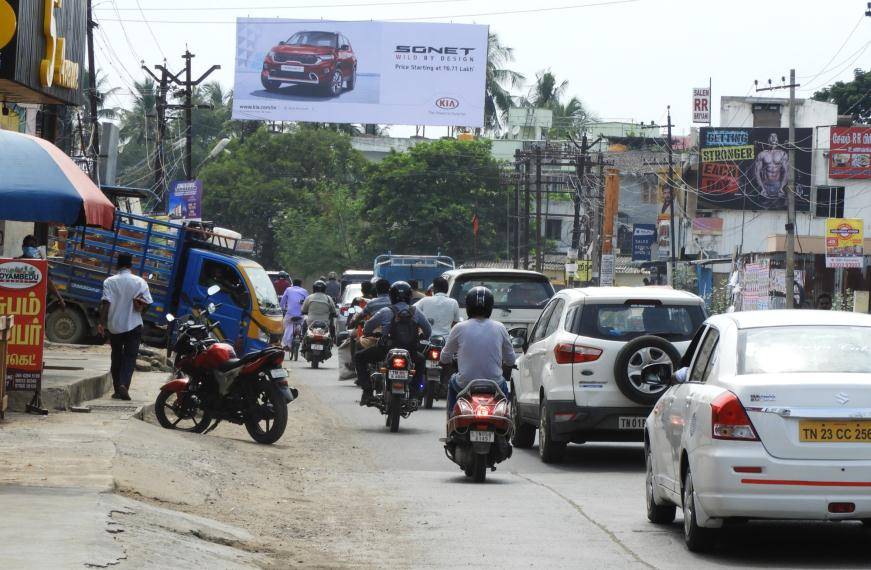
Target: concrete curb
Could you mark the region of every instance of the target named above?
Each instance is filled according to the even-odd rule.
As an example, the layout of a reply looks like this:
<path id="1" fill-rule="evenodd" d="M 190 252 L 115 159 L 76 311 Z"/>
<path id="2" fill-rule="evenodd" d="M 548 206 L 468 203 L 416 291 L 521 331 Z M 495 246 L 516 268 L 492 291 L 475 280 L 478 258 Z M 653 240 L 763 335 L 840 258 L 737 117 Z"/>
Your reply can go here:
<path id="1" fill-rule="evenodd" d="M 109 372 L 96 376 L 82 379 L 67 385 L 58 387 L 44 388 L 41 394 L 44 409 L 65 411 L 85 401 L 99 398 L 105 395 L 112 387 L 111 376 Z M 9 392 L 9 410 L 23 411 L 32 398 L 32 392 Z"/>
<path id="2" fill-rule="evenodd" d="M 153 412 L 154 408 L 154 404 L 152 402 L 151 404 L 147 404 L 140 407 L 132 416 L 134 418 L 141 421 L 145 421 L 145 416 Z"/>

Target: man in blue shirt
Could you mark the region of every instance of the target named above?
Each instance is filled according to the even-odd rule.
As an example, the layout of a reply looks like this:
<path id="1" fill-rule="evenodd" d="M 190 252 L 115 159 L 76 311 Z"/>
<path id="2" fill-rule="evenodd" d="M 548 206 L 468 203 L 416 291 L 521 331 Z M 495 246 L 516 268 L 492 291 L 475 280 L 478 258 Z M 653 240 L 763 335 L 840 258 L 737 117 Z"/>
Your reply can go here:
<path id="1" fill-rule="evenodd" d="M 364 335 L 372 335 L 380 326 L 382 336 L 380 342 L 376 345 L 356 353 L 355 362 L 359 384 L 363 389 L 360 405 L 366 405 L 370 402 L 372 395 L 371 379 L 368 373 L 368 365 L 384 360 L 390 348 L 403 348 L 409 351 L 414 362 L 417 375 L 417 385 L 425 372 L 425 359 L 418 351 L 416 333 L 414 339 L 401 340 L 397 337 L 401 331 L 391 331 L 391 327 L 398 322 L 400 318 L 411 318 L 426 340 L 431 336 L 431 326 L 425 316 L 411 306 L 412 289 L 408 283 L 399 280 L 389 288 L 390 305 L 379 310 L 364 325 Z M 367 311 L 375 300 L 366 305 Z"/>
<path id="2" fill-rule="evenodd" d="M 293 285 L 285 290 L 280 300 L 279 304 L 285 315 L 284 321 L 285 329 L 282 341 L 283 346 L 288 348 L 292 346 L 294 333 L 296 327 L 301 327 L 302 319 L 302 306 L 309 293 L 302 286 L 302 280 L 297 278 L 292 281 Z"/>

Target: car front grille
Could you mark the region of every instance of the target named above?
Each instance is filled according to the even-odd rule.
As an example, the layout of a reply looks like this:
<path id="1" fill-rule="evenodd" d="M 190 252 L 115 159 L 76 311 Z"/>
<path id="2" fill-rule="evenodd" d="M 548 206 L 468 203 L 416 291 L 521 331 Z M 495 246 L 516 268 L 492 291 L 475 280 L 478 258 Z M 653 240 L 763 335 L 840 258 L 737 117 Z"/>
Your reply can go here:
<path id="1" fill-rule="evenodd" d="M 295 62 L 306 65 L 316 64 L 318 61 L 318 57 L 313 55 L 299 54 L 292 54 L 276 53 L 273 60 L 277 63 L 282 63 Z"/>

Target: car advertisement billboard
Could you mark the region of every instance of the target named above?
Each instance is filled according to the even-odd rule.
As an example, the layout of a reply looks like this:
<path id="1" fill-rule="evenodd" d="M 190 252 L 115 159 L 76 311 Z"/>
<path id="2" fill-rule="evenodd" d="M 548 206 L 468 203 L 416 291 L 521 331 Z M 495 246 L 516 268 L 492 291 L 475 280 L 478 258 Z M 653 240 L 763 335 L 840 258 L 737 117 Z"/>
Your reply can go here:
<path id="1" fill-rule="evenodd" d="M 788 128 L 702 128 L 700 134 L 700 148 L 701 162 L 699 180 L 699 209 L 732 210 L 785 210 L 787 206 L 787 181 L 790 168 L 788 146 Z M 796 211 L 809 211 L 810 202 L 812 128 L 797 128 L 795 132 Z"/>
<path id="2" fill-rule="evenodd" d="M 485 79 L 489 27 L 480 25 L 362 21 L 354 22 L 239 18 L 237 22 L 237 35 L 233 119 L 250 120 L 461 126 L 483 127 Z"/>
<path id="3" fill-rule="evenodd" d="M 871 127 L 832 127 L 830 131 L 830 148 L 829 177 L 835 179 L 866 179 L 871 178 Z"/>

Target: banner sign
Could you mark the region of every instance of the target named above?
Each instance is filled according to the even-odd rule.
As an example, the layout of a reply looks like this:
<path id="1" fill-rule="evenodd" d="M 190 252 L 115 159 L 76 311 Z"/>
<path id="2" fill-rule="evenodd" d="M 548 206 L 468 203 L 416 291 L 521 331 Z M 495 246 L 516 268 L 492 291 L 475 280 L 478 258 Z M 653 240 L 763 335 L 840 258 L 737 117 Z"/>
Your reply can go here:
<path id="1" fill-rule="evenodd" d="M 43 354 L 48 265 L 46 260 L 34 259 L 0 259 L 0 315 L 14 315 L 14 324 L 9 337 L 6 362 L 7 363 L 6 386 L 8 390 L 25 391 L 35 391 L 40 388 L 43 368 Z"/>
<path id="2" fill-rule="evenodd" d="M 338 21 L 238 18 L 237 24 L 236 61 L 232 118 L 239 120 L 329 122 L 482 127 L 484 119 L 485 79 L 488 49 L 488 27 L 482 25 L 361 21 Z"/>
<path id="3" fill-rule="evenodd" d="M 658 232 L 657 239 L 657 259 L 660 260 L 668 259 L 671 257 L 670 244 L 671 223 L 669 216 L 660 215 L 657 222 L 657 228 Z"/>
<path id="4" fill-rule="evenodd" d="M 722 235 L 724 221 L 722 218 L 714 217 L 698 217 L 693 219 L 692 224 L 692 230 L 694 234 L 698 236 L 707 235 L 713 236 Z"/>
<path id="5" fill-rule="evenodd" d="M 788 128 L 714 128 L 702 127 L 700 131 L 700 151 L 701 159 L 699 183 L 699 208 L 721 210 L 729 209 L 744 210 L 784 210 L 787 206 L 787 184 L 789 169 Z M 809 211 L 810 204 L 812 128 L 795 128 L 796 211 Z"/>
<path id="6" fill-rule="evenodd" d="M 711 123 L 711 90 L 708 86 L 701 88 L 693 88 L 693 123 Z"/>
<path id="7" fill-rule="evenodd" d="M 826 268 L 863 268 L 863 245 L 864 241 L 863 232 L 863 219 L 826 218 Z"/>
<path id="8" fill-rule="evenodd" d="M 615 258 L 613 254 L 602 254 L 600 266 L 600 276 L 599 285 L 605 287 L 614 286 L 615 272 Z"/>
<path id="9" fill-rule="evenodd" d="M 202 220 L 202 181 L 198 179 L 191 181 L 174 181 L 170 188 L 168 208 L 169 220 Z"/>
<path id="10" fill-rule="evenodd" d="M 857 127 L 831 127 L 830 146 L 829 177 L 835 179 L 866 179 L 871 178 L 871 127 Z"/>
<path id="11" fill-rule="evenodd" d="M 655 224 L 633 224 L 632 247 L 632 261 L 652 261 L 652 246 L 657 240 L 657 230 Z"/>

